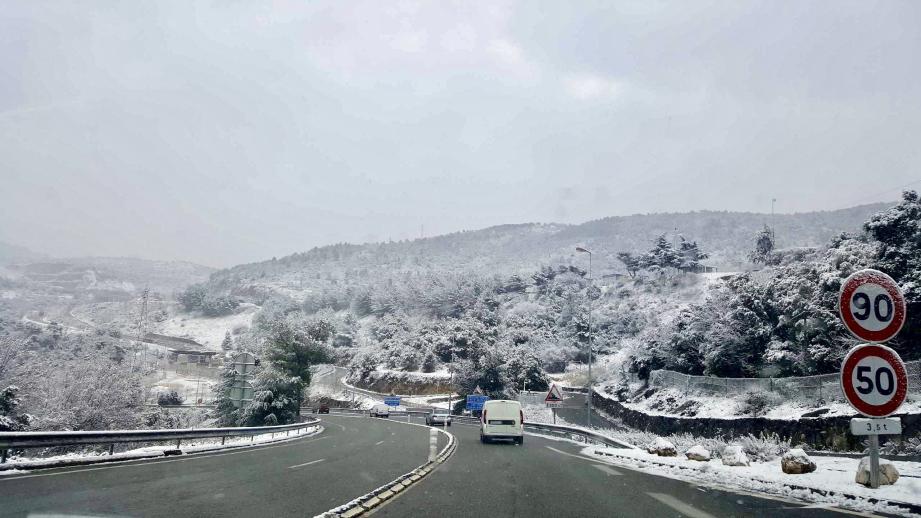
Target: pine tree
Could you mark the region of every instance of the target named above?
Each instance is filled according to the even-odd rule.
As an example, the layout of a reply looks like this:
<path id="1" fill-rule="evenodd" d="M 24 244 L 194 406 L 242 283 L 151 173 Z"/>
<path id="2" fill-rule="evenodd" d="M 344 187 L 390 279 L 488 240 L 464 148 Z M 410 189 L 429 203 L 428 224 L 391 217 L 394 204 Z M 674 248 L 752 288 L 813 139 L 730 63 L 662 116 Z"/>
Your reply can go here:
<path id="1" fill-rule="evenodd" d="M 768 265 L 773 263 L 774 237 L 773 232 L 766 224 L 760 232 L 756 236 L 755 248 L 749 255 L 749 259 L 754 263 L 760 263 Z"/>
<path id="2" fill-rule="evenodd" d="M 222 342 L 221 347 L 223 351 L 229 351 L 233 349 L 233 342 L 230 331 L 226 331 L 225 336 Z"/>
<path id="3" fill-rule="evenodd" d="M 698 271 L 701 267 L 700 261 L 709 257 L 708 254 L 701 251 L 696 241 L 688 241 L 681 235 L 679 250 L 679 268 L 685 271 Z"/>

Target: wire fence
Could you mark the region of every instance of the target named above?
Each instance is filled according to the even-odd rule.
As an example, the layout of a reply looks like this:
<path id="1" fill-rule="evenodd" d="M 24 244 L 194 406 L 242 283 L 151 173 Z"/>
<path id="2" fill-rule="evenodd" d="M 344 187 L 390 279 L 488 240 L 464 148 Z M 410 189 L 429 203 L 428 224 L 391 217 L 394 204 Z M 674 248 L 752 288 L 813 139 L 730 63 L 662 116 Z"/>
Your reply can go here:
<path id="1" fill-rule="evenodd" d="M 670 388 L 683 391 L 687 394 L 716 395 L 728 395 L 750 393 L 775 393 L 787 399 L 821 402 L 846 401 L 841 388 L 839 374 L 832 374 L 797 377 L 773 378 L 725 378 L 689 375 L 667 370 L 657 370 L 650 373 L 650 386 L 661 388 Z M 909 382 L 908 395 L 921 400 L 921 361 L 912 361 L 905 364 Z"/>

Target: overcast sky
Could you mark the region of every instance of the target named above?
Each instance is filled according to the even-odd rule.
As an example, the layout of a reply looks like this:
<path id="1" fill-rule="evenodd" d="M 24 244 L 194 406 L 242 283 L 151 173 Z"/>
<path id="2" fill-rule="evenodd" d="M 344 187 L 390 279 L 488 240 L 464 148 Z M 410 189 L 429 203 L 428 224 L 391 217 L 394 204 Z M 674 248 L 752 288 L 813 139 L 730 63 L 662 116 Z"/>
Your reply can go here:
<path id="1" fill-rule="evenodd" d="M 897 187 L 921 180 L 921 2 L 909 2 L 569 2 L 214 1 L 0 1 L 0 239 L 55 255 L 116 255 L 189 260 L 217 267 L 264 259 L 330 243 L 403 239 L 499 224 L 536 221 L 577 222 L 613 215 L 708 209 L 769 212 L 773 196 L 779 212 L 830 209 L 898 197 Z"/>

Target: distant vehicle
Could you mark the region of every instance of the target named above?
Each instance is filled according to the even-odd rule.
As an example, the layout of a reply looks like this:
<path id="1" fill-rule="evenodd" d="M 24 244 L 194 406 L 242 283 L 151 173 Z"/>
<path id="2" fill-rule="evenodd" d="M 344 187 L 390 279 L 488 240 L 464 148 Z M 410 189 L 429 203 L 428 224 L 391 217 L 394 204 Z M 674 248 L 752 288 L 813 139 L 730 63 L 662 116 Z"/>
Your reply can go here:
<path id="1" fill-rule="evenodd" d="M 330 410 L 329 406 L 324 404 L 319 406 L 316 413 L 321 414 L 329 414 Z"/>
<path id="2" fill-rule="evenodd" d="M 446 426 L 451 426 L 452 418 L 448 411 L 440 409 L 436 409 L 431 413 L 425 416 L 425 421 L 426 425 L 431 426 L 441 425 Z"/>
<path id="3" fill-rule="evenodd" d="M 508 400 L 490 400 L 484 404 L 481 416 L 481 422 L 480 439 L 483 444 L 496 439 L 509 439 L 518 444 L 523 444 L 523 428 L 524 422 L 523 411 L 519 402 Z"/>
<path id="4" fill-rule="evenodd" d="M 373 407 L 370 411 L 369 416 L 372 417 L 384 417 L 389 418 L 390 412 L 390 407 L 386 405 L 382 404 L 378 404 Z"/>

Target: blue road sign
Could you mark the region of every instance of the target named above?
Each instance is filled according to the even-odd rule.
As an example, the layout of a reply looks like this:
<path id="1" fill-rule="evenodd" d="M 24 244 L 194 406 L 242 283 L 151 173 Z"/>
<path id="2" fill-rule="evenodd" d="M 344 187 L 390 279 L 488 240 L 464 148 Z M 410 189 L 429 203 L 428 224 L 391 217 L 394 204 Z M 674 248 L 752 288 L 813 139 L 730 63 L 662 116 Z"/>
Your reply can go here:
<path id="1" fill-rule="evenodd" d="M 484 403 L 489 400 L 489 397 L 484 395 L 468 395 L 466 402 L 466 409 L 471 411 L 478 410 L 482 410 Z"/>
<path id="2" fill-rule="evenodd" d="M 384 403 L 389 406 L 396 407 L 400 406 L 401 399 L 400 396 L 389 396 L 384 398 Z"/>

